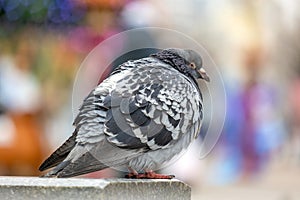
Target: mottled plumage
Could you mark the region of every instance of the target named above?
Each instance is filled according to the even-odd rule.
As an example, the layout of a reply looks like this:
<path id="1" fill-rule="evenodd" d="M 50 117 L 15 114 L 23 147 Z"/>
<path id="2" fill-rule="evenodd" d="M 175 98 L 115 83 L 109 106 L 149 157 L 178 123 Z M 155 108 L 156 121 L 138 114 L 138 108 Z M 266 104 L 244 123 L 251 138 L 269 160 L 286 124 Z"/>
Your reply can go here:
<path id="1" fill-rule="evenodd" d="M 99 170 L 109 167 L 126 166 L 133 172 L 155 170 L 162 164 L 168 161 L 185 149 L 197 136 L 200 130 L 202 115 L 202 96 L 196 80 L 200 78 L 210 81 L 202 67 L 202 61 L 200 56 L 192 50 L 166 49 L 149 57 L 123 63 L 116 69 L 86 97 L 74 122 L 75 130 L 72 136 L 47 159 L 40 167 L 40 171 L 56 166 L 44 176 L 70 177 Z"/>

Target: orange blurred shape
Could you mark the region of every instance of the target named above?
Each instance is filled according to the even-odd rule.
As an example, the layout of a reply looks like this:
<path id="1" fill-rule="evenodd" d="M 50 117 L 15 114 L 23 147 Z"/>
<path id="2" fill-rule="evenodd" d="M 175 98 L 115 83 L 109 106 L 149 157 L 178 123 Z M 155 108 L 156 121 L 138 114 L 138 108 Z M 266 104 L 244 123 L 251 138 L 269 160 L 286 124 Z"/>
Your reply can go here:
<path id="1" fill-rule="evenodd" d="M 8 118 L 12 122 L 13 126 L 12 133 L 8 133 L 13 137 L 10 137 L 9 142 L 0 144 L 0 175 L 38 175 L 39 173 L 37 169 L 43 158 L 43 153 L 41 141 L 42 141 L 41 136 L 41 129 L 38 124 L 36 118 L 35 114 L 8 114 Z M 0 135 L 4 135 L 6 130 L 0 130 Z"/>

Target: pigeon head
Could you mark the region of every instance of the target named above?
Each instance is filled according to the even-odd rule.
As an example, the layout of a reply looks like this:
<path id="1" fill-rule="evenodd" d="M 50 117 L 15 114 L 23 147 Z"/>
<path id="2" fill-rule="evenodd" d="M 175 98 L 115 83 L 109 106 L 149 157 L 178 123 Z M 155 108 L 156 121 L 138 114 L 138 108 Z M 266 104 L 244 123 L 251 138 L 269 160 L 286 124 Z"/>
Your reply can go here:
<path id="1" fill-rule="evenodd" d="M 196 52 L 192 50 L 186 49 L 188 50 L 180 49 L 167 49 L 171 52 L 172 52 L 185 60 L 185 65 L 180 67 L 185 67 L 188 73 L 197 79 L 203 79 L 209 82 L 210 80 L 210 79 L 205 70 L 203 69 L 202 64 L 202 59 L 200 55 Z"/>
<path id="2" fill-rule="evenodd" d="M 166 49 L 156 54 L 152 55 L 153 56 L 171 65 L 183 73 L 189 76 L 191 76 L 195 79 L 203 79 L 209 82 L 211 80 L 210 79 L 205 70 L 203 69 L 202 64 L 202 59 L 200 55 L 196 52 L 192 50 L 187 50 L 175 48 L 169 48 L 171 49 Z"/>

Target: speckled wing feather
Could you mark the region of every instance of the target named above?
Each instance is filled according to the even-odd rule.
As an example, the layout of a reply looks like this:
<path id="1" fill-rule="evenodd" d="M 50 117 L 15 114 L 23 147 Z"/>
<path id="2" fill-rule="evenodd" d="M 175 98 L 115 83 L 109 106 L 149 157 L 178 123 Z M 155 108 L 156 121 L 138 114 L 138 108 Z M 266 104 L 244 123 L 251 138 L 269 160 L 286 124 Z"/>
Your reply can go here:
<path id="1" fill-rule="evenodd" d="M 107 121 L 105 124 L 105 132 L 108 141 L 117 146 L 123 148 L 133 149 L 154 150 L 167 147 L 173 144 L 185 134 L 202 116 L 202 100 L 199 91 L 193 82 L 175 69 L 164 63 L 156 60 L 147 58 L 133 62 L 133 64 L 139 66 L 130 70 L 124 77 L 116 82 L 116 87 L 105 99 L 107 107 L 109 108 Z M 196 128 L 195 133 L 199 132 L 200 123 Z M 96 88 L 95 93 L 98 93 Z"/>

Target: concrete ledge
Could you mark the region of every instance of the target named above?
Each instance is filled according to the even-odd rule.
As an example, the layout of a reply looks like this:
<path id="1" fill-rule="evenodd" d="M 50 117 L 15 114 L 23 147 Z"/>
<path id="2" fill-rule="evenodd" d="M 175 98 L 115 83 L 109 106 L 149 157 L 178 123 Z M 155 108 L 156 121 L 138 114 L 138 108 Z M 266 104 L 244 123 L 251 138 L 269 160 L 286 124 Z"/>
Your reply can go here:
<path id="1" fill-rule="evenodd" d="M 52 178 L 24 177 L 0 177 L 0 200 L 12 200 L 10 199 L 18 200 L 37 199 L 41 200 L 72 199 L 81 199 L 88 200 L 92 199 L 103 200 L 147 200 L 145 199 L 154 200 L 191 200 L 191 188 L 184 183 L 176 179 L 170 180 L 141 180 L 119 179 L 95 179 L 73 178 L 62 179 Z"/>

